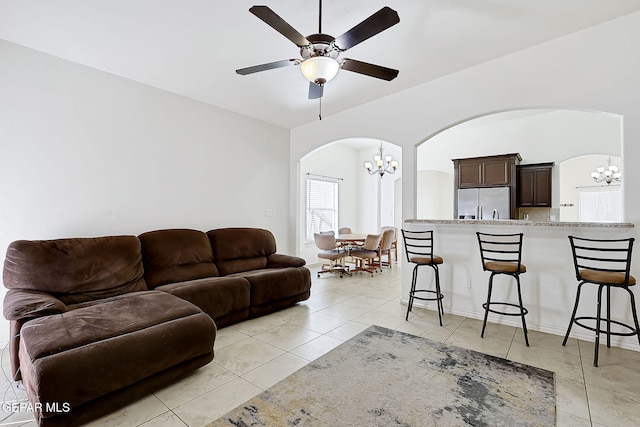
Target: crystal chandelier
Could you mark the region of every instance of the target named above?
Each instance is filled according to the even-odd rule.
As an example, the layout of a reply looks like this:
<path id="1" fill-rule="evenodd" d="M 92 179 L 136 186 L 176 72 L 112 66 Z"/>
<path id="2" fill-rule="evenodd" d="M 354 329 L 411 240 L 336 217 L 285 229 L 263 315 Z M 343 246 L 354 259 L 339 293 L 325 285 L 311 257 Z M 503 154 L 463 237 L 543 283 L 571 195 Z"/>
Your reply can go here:
<path id="1" fill-rule="evenodd" d="M 369 161 L 364 161 L 364 166 L 370 175 L 379 174 L 381 178 L 386 173 L 394 174 L 397 169 L 399 165 L 398 161 L 393 159 L 391 155 L 384 156 L 382 142 L 381 142 L 378 154 L 373 157 L 373 162 Z"/>
<path id="2" fill-rule="evenodd" d="M 597 168 L 595 172 L 591 172 L 591 176 L 596 183 L 605 182 L 609 185 L 613 182 L 620 182 L 621 172 L 617 166 L 611 164 L 611 157 L 609 157 L 607 161 L 607 167 L 601 167 Z"/>

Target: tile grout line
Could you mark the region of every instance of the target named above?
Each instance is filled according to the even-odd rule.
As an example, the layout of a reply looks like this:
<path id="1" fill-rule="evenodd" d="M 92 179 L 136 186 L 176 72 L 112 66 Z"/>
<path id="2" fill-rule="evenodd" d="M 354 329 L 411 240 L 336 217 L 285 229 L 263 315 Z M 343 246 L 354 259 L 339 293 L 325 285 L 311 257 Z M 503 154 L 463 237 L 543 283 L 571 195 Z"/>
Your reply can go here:
<path id="1" fill-rule="evenodd" d="M 586 403 L 589 416 L 589 421 L 592 427 L 593 425 L 593 417 L 591 409 L 591 406 L 589 402 L 589 395 L 586 378 L 585 373 L 584 364 L 585 362 L 582 356 L 582 349 L 579 340 L 577 340 L 578 354 L 581 365 L 582 378 L 584 386 L 584 390 Z"/>

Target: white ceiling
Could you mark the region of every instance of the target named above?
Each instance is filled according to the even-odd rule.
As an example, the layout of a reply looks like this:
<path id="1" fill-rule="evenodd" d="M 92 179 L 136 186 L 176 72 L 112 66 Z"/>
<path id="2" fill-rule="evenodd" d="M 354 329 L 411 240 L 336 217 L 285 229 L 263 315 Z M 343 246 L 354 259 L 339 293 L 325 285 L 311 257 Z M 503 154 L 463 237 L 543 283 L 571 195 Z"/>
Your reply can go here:
<path id="1" fill-rule="evenodd" d="M 258 2 L 251 0 L 0 0 L 0 38 L 60 57 L 287 128 L 299 126 L 318 119 L 318 101 L 307 100 L 308 84 L 296 67 L 282 68 L 245 76 L 236 75 L 235 69 L 299 56 L 298 47 L 247 11 L 253 4 L 265 4 L 305 36 L 318 32 L 318 0 L 274 0 Z M 401 70 L 397 79 L 388 82 L 342 70 L 325 88 L 322 109 L 325 117 L 480 63 L 640 10 L 639 0 L 324 0 L 322 31 L 337 37 L 382 7 L 389 6 L 399 13 L 400 23 L 343 53 L 342 56 Z"/>

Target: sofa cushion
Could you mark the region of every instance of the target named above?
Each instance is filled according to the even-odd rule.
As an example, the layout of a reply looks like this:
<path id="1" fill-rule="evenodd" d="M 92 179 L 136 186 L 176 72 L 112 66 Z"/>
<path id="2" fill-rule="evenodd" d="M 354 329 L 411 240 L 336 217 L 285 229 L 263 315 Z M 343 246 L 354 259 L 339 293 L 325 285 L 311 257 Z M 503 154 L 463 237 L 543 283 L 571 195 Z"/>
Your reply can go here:
<path id="1" fill-rule="evenodd" d="M 142 256 L 147 284 L 150 289 L 166 284 L 191 280 L 214 276 L 218 276 L 218 271 L 213 261 L 213 253 L 207 235 L 202 231 L 187 229 L 168 229 L 153 231 L 141 234 L 139 238 L 142 246 Z"/>
<path id="2" fill-rule="evenodd" d="M 169 284 L 157 287 L 156 290 L 167 292 L 186 300 L 196 305 L 218 323 L 218 320 L 232 313 L 237 313 L 245 318 L 248 316 L 250 303 L 250 287 L 249 283 L 245 278 L 239 277 L 213 277 Z"/>
<path id="3" fill-rule="evenodd" d="M 252 307 L 270 303 L 274 301 L 297 295 L 303 294 L 309 291 L 311 285 L 309 271 L 305 267 L 295 268 L 265 269 L 235 273 L 230 277 L 243 277 L 249 281 L 251 288 L 251 305 Z"/>
<path id="4" fill-rule="evenodd" d="M 300 257 L 293 256 L 281 254 L 271 254 L 267 259 L 267 268 L 297 267 L 305 266 L 306 260 Z"/>
<path id="5" fill-rule="evenodd" d="M 94 238 L 77 238 L 35 241 L 21 240 L 12 242 L 7 249 L 3 276 L 5 287 L 12 289 L 21 289 L 46 292 L 53 294 L 65 304 L 99 299 L 147 289 L 143 275 L 139 240 L 134 236 L 110 236 Z"/>
<path id="6" fill-rule="evenodd" d="M 213 321 L 192 304 L 167 293 L 155 291 L 147 291 L 115 297 L 99 303 L 86 304 L 62 314 L 48 316 L 26 322 L 23 326 L 19 354 L 24 384 L 34 404 L 36 399 L 46 409 L 46 403 L 67 402 L 73 408 L 144 379 L 186 361 L 206 355 L 213 355 L 213 347 L 216 331 Z M 57 414 L 44 412 L 36 417 L 48 417 Z"/>
<path id="7" fill-rule="evenodd" d="M 255 228 L 225 228 L 221 229 L 211 230 L 207 232 L 213 252 L 213 256 L 219 272 L 223 276 L 239 272 L 261 269 L 267 267 L 267 258 L 276 252 L 276 243 L 273 234 L 267 230 Z"/>
<path id="8" fill-rule="evenodd" d="M 10 289 L 6 294 L 3 303 L 3 314 L 6 319 L 11 321 L 18 320 L 28 320 L 32 318 L 61 313 L 66 310 L 66 306 L 58 299 L 47 293 L 37 291 L 17 289 Z"/>

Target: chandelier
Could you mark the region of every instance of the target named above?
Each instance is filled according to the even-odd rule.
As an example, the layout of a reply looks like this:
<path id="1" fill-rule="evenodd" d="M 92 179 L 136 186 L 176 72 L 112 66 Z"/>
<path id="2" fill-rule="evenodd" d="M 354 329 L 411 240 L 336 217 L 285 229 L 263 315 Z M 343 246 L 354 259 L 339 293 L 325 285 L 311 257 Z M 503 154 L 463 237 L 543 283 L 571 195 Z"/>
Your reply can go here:
<path id="1" fill-rule="evenodd" d="M 607 167 L 598 167 L 595 172 L 591 172 L 591 176 L 596 183 L 605 182 L 609 185 L 613 182 L 620 182 L 621 172 L 617 166 L 611 164 L 611 157 L 609 157 L 607 161 Z"/>
<path id="2" fill-rule="evenodd" d="M 364 166 L 370 175 L 379 174 L 381 178 L 386 173 L 394 174 L 397 169 L 399 165 L 398 161 L 393 159 L 391 155 L 384 156 L 382 143 L 381 141 L 378 154 L 374 155 L 373 162 L 369 161 L 364 161 Z"/>

